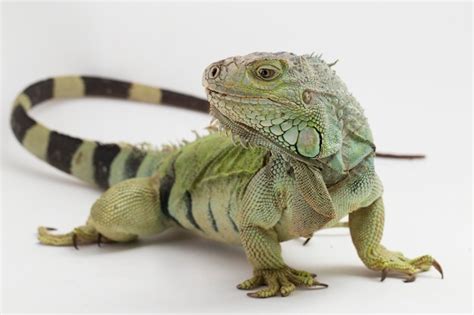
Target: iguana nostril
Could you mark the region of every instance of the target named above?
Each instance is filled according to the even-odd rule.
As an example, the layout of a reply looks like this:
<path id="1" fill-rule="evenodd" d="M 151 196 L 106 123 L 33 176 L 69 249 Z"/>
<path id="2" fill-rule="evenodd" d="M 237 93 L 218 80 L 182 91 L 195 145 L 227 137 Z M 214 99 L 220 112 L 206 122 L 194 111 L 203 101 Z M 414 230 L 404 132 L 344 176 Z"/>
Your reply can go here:
<path id="1" fill-rule="evenodd" d="M 214 66 L 212 66 L 209 72 L 209 77 L 212 79 L 216 78 L 219 75 L 220 71 L 220 67 L 216 65 Z"/>

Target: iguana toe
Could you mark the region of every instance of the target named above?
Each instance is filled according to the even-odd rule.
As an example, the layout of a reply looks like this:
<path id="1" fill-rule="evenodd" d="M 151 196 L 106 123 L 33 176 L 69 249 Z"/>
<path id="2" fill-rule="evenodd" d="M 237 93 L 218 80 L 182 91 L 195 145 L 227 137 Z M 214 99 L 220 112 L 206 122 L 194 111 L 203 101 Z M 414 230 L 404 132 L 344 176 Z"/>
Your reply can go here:
<path id="1" fill-rule="evenodd" d="M 93 227 L 89 226 L 81 226 L 76 228 L 72 231 L 68 233 L 61 234 L 57 233 L 50 233 L 57 230 L 52 228 L 46 227 L 38 227 L 38 239 L 41 243 L 46 245 L 61 246 L 72 246 L 77 249 L 79 249 L 78 245 L 83 244 L 88 244 L 95 243 L 98 238 L 98 233 Z M 107 241 L 106 237 L 102 237 L 101 242 Z"/>
<path id="2" fill-rule="evenodd" d="M 393 252 L 381 247 L 373 253 L 375 258 L 368 263 L 368 267 L 374 270 L 381 270 L 381 281 L 385 280 L 389 272 L 394 272 L 406 275 L 404 282 L 406 283 L 415 282 L 417 273 L 428 271 L 432 266 L 439 272 L 443 279 L 443 272 L 441 266 L 435 259 L 428 255 L 421 256 L 414 259 L 409 259 L 399 252 Z"/>
<path id="3" fill-rule="evenodd" d="M 243 282 L 237 285 L 237 288 L 243 290 L 248 290 L 256 288 L 264 284 L 264 280 L 262 276 L 260 275 L 258 275 L 246 280 Z"/>

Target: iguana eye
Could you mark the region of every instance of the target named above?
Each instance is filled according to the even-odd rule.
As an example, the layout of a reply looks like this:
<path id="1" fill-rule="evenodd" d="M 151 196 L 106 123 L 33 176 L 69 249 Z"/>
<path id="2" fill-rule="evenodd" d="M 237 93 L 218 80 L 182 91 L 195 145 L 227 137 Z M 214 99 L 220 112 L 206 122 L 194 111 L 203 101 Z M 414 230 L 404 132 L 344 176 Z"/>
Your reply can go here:
<path id="1" fill-rule="evenodd" d="M 215 79 L 219 74 L 220 72 L 220 68 L 216 65 L 212 67 L 209 72 L 209 76 L 211 79 Z"/>
<path id="2" fill-rule="evenodd" d="M 256 72 L 257 75 L 260 79 L 268 81 L 273 79 L 277 77 L 279 73 L 278 69 L 268 66 L 262 66 L 258 68 Z"/>

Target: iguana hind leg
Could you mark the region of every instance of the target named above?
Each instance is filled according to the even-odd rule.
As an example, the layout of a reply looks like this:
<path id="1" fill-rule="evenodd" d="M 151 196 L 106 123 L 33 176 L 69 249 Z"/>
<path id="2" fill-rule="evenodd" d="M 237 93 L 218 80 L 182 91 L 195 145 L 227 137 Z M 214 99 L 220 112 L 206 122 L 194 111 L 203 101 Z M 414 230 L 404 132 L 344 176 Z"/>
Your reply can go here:
<path id="1" fill-rule="evenodd" d="M 432 266 L 436 269 L 443 275 L 441 267 L 437 261 L 429 255 L 425 255 L 412 259 L 405 257 L 402 253 L 390 251 L 380 244 L 383 232 L 384 218 L 384 206 L 381 197 L 369 206 L 358 210 L 350 214 L 349 219 L 349 225 L 352 239 L 359 256 L 366 266 L 370 269 L 382 272 L 382 282 L 389 272 L 396 272 L 406 275 L 406 282 L 411 282 L 415 280 L 417 273 L 428 271 Z"/>
<path id="2" fill-rule="evenodd" d="M 155 177 L 153 178 L 147 177 L 130 179 L 119 183 L 113 186 L 104 193 L 94 204 L 86 224 L 78 227 L 66 234 L 58 234 L 52 233 L 50 228 L 40 227 L 38 231 L 38 237 L 40 242 L 44 244 L 59 246 L 96 243 L 101 242 L 127 242 L 132 241 L 141 236 L 157 234 L 163 231 L 169 226 L 166 218 L 161 211 L 159 193 L 157 188 L 159 184 L 159 180 Z"/>

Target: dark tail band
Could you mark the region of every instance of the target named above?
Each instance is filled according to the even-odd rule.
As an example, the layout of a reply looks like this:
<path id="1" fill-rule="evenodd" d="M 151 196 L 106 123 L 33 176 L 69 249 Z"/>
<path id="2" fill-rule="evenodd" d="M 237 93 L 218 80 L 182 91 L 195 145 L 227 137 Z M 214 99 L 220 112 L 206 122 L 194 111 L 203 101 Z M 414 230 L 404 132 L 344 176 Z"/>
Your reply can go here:
<path id="1" fill-rule="evenodd" d="M 25 148 L 36 156 L 62 171 L 75 176 L 87 182 L 105 188 L 120 180 L 150 173 L 157 162 L 160 153 L 155 151 L 150 154 L 146 148 L 124 144 L 103 143 L 72 137 L 50 129 L 34 120 L 28 113 L 30 109 L 43 102 L 51 99 L 74 98 L 94 96 L 124 99 L 156 104 L 165 104 L 201 112 L 208 113 L 209 107 L 207 100 L 184 94 L 140 84 L 104 78 L 88 76 L 67 76 L 52 78 L 37 82 L 27 87 L 16 99 L 11 116 L 11 126 L 16 138 Z"/>

